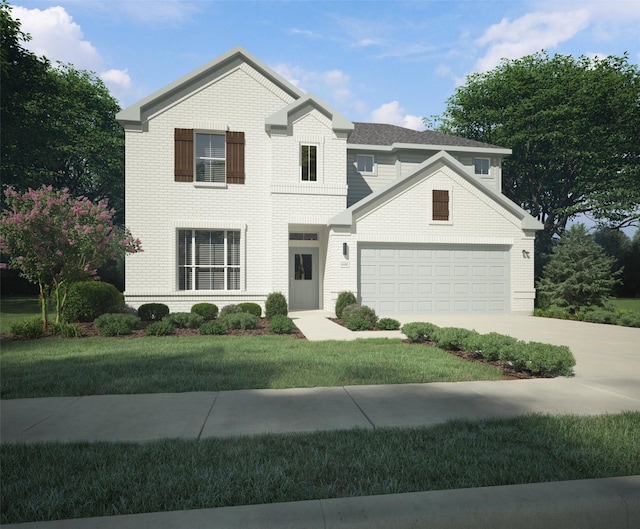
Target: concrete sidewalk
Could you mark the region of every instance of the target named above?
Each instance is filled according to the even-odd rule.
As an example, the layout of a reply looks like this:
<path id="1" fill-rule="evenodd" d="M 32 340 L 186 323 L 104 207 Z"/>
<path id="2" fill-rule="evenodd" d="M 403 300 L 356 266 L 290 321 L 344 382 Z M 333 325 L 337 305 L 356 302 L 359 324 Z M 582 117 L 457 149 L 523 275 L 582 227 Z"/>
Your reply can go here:
<path id="1" fill-rule="evenodd" d="M 577 359 L 576 377 L 511 381 L 416 384 L 273 390 L 257 390 L 141 395 L 119 395 L 1 400 L 1 443 L 56 441 L 117 441 L 142 442 L 160 438 L 200 439 L 263 433 L 303 432 L 364 428 L 429 426 L 453 419 L 473 419 L 514 416 L 531 412 L 590 415 L 640 409 L 640 329 L 636 329 L 518 316 L 453 315 L 411 315 L 401 321 L 430 321 L 438 325 L 473 328 L 481 332 L 496 331 L 519 338 L 570 346 Z M 604 513 L 595 499 L 585 506 L 579 501 L 546 504 L 562 490 L 582 490 L 586 498 L 602 497 L 617 508 L 592 527 L 640 527 L 640 478 L 619 478 L 562 484 L 495 488 L 499 498 L 484 525 L 469 505 L 485 505 L 483 489 L 387 496 L 374 499 L 361 498 L 169 513 L 20 525 L 33 528 L 118 527 L 365 527 L 416 527 L 418 520 L 429 520 L 430 527 L 579 527 L 574 523 L 586 512 L 593 514 Z M 292 313 L 300 330 L 310 339 L 355 339 L 359 337 L 402 336 L 399 332 L 352 333 L 327 319 L 329 312 Z M 541 518 L 509 517 L 504 502 L 511 501 L 532 507 L 540 497 Z M 620 512 L 622 500 L 628 516 L 637 525 L 609 524 Z M 556 505 L 556 518 L 544 518 L 554 510 L 550 505 Z M 337 505 L 338 517 L 326 514 Z M 437 524 L 436 520 L 450 519 L 452 524 Z M 448 515 L 444 505 L 457 506 Z M 571 522 L 564 514 L 576 511 Z M 424 512 L 418 505 L 431 506 Z M 406 514 L 415 511 L 414 519 Z"/>

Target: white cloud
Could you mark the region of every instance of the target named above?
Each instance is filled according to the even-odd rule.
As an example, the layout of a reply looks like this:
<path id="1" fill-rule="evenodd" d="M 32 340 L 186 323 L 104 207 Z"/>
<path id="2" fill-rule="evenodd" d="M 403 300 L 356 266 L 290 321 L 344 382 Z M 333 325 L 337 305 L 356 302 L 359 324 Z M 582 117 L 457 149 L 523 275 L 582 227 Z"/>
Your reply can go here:
<path id="1" fill-rule="evenodd" d="M 105 70 L 103 58 L 91 42 L 85 39 L 81 28 L 66 11 L 63 7 L 58 6 L 45 9 L 27 9 L 20 6 L 14 6 L 12 13 L 14 18 L 20 20 L 22 31 L 31 35 L 32 39 L 24 43 L 24 47 L 38 56 L 44 56 L 54 64 L 58 61 L 71 64 L 77 69 L 95 72 L 105 83 L 115 97 L 120 98 L 126 95 L 131 86 L 131 79 L 127 71 L 114 69 Z"/>
<path id="2" fill-rule="evenodd" d="M 477 61 L 475 70 L 482 72 L 490 70 L 497 66 L 502 59 L 515 59 L 541 50 L 555 47 L 559 44 L 570 39 L 589 25 L 590 13 L 586 8 L 572 11 L 547 13 L 540 12 L 530 13 L 513 21 L 506 19 L 488 28 L 480 39 L 475 42 L 481 46 L 490 45 L 484 56 Z"/>
<path id="3" fill-rule="evenodd" d="M 350 77 L 342 71 L 338 69 L 318 72 L 307 70 L 300 67 L 283 64 L 274 65 L 274 70 L 281 75 L 295 86 L 306 92 L 311 92 L 319 94 L 328 94 L 322 98 L 344 103 L 349 100 L 352 95 L 350 88 Z"/>
<path id="4" fill-rule="evenodd" d="M 404 127 L 416 130 L 424 130 L 424 124 L 421 117 L 406 114 L 405 109 L 401 107 L 398 101 L 393 101 L 382 105 L 370 113 L 371 122 L 378 123 L 385 123 Z"/>

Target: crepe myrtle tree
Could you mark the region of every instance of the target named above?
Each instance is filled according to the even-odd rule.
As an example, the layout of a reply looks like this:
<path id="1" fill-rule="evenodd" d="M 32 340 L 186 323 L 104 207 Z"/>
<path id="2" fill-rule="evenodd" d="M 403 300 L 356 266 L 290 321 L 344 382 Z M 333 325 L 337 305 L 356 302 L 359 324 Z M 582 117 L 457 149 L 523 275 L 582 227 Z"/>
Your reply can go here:
<path id="1" fill-rule="evenodd" d="M 84 197 L 72 197 L 67 189 L 55 190 L 49 185 L 42 188 L 21 193 L 9 188 L 5 192 L 6 209 L 0 215 L 0 251 L 8 257 L 8 262 L 2 263 L 0 267 L 17 269 L 22 277 L 39 286 L 39 296 L 42 314 L 42 327 L 46 331 L 48 302 L 53 293 L 56 304 L 56 323 L 59 323 L 69 284 L 78 281 L 97 277 L 97 269 L 110 260 L 141 251 L 141 242 L 133 237 L 128 229 L 120 228 L 113 223 L 114 210 L 108 208 L 106 199 L 95 203 Z"/>

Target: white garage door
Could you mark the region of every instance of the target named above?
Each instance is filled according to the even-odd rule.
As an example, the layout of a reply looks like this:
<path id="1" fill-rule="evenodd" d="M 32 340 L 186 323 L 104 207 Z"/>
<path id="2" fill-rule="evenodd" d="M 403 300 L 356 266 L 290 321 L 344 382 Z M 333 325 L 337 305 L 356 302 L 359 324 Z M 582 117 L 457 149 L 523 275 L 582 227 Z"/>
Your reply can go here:
<path id="1" fill-rule="evenodd" d="M 510 289 L 509 284 L 509 246 L 437 245 L 377 245 L 359 245 L 359 292 L 362 304 L 374 308 L 377 314 L 386 314 L 444 312 L 462 313 L 467 312 L 489 312 L 500 313 L 509 312 Z"/>

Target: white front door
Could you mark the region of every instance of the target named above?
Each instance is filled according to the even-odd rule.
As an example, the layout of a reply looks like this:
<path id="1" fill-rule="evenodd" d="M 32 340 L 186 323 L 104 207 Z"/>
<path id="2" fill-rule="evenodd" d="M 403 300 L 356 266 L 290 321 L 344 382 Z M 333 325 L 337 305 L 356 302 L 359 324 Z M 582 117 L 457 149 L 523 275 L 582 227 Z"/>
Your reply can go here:
<path id="1" fill-rule="evenodd" d="M 318 253 L 318 248 L 295 247 L 289 249 L 289 269 L 290 277 L 289 306 L 290 310 L 311 310 L 319 308 Z"/>

